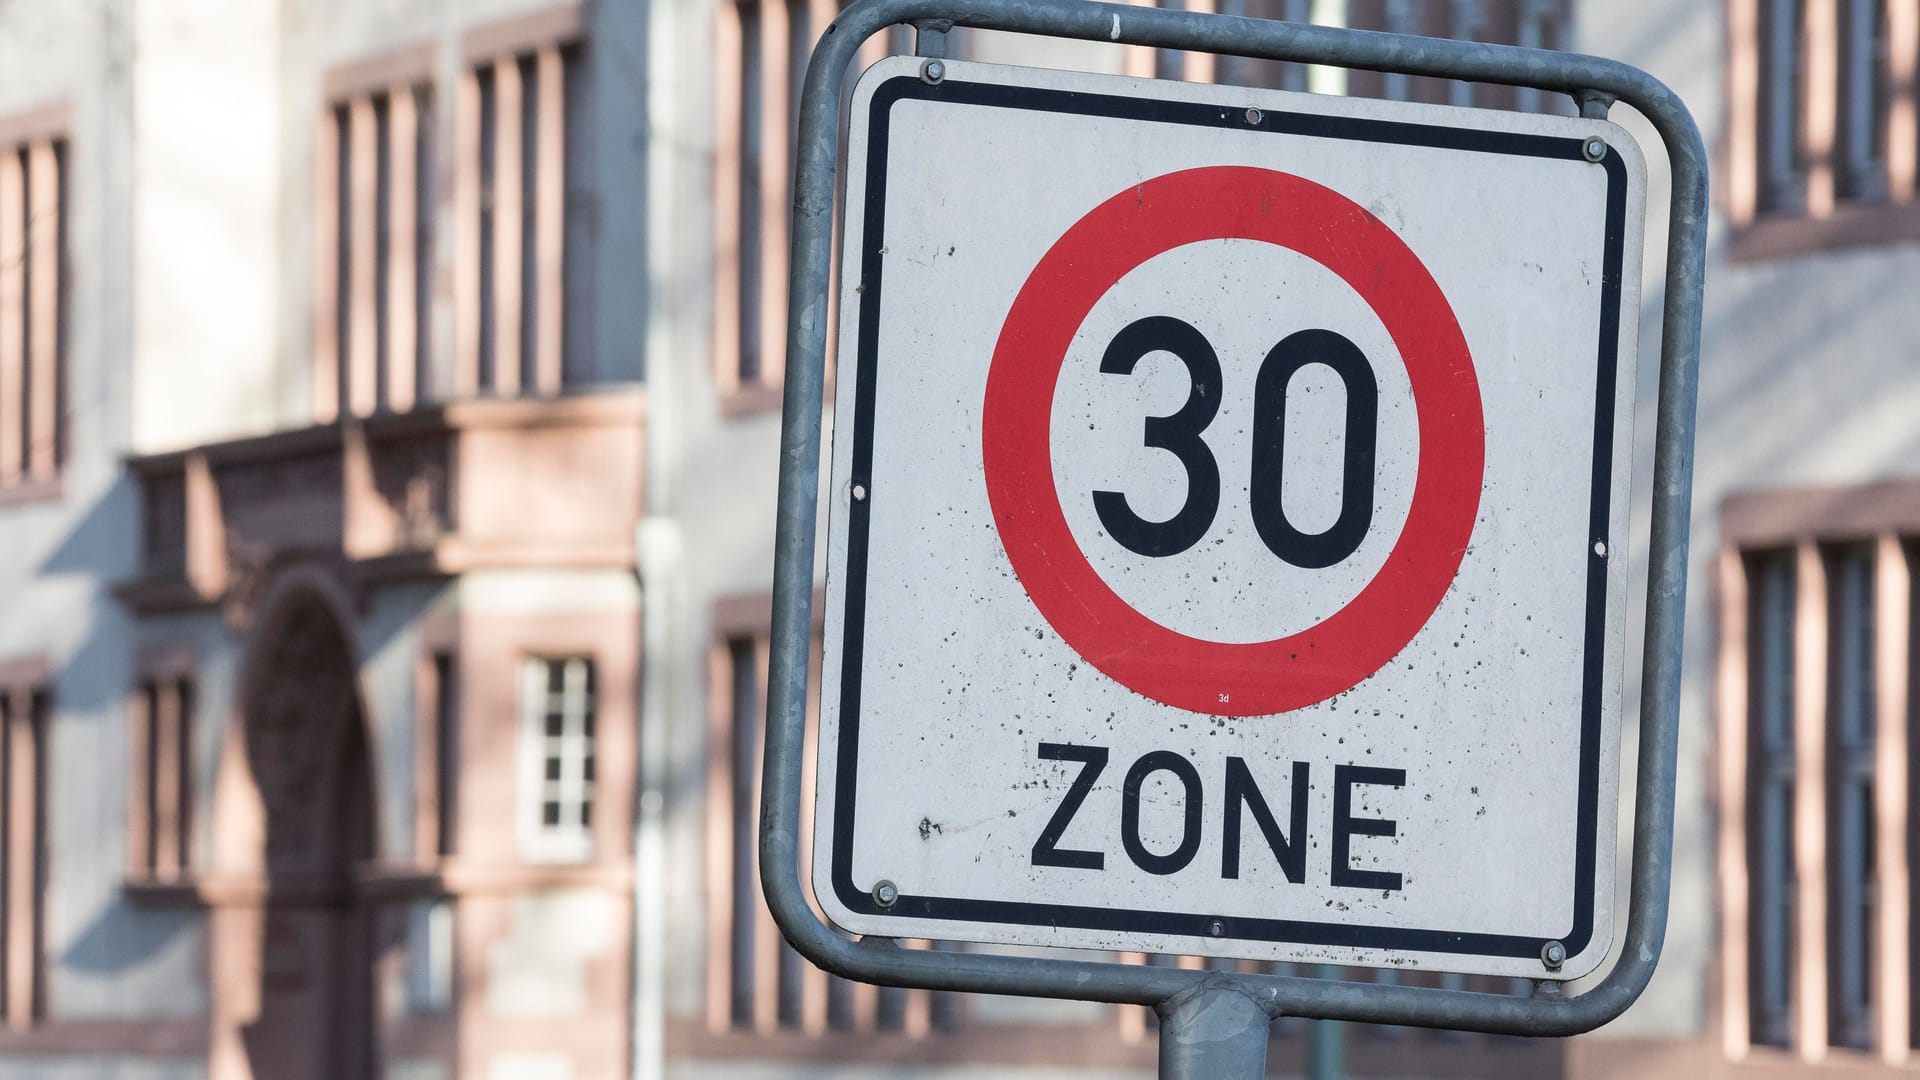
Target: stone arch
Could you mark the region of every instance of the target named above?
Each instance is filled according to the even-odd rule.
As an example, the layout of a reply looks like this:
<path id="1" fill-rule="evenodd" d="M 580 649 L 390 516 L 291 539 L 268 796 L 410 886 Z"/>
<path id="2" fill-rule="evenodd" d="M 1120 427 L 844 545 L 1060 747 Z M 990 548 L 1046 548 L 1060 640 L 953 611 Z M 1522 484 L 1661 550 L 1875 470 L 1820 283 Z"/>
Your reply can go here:
<path id="1" fill-rule="evenodd" d="M 373 745 L 361 684 L 351 605 L 333 578 L 313 568 L 292 568 L 276 578 L 258 609 L 238 678 L 236 720 L 227 733 L 214 804 L 218 880 L 212 917 L 214 1019 L 212 1075 L 219 1080 L 314 1080 L 375 1075 L 373 995 L 374 917 L 357 883 L 358 871 L 377 854 Z"/>

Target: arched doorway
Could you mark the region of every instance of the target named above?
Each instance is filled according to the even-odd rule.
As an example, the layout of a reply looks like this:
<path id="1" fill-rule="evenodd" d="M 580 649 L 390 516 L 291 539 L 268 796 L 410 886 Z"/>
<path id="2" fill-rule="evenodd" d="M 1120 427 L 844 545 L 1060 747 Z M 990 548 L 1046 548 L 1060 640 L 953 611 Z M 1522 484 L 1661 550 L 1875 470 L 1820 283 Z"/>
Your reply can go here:
<path id="1" fill-rule="evenodd" d="M 236 1018 L 247 1071 L 256 1080 L 324 1080 L 375 1077 L 372 917 L 355 884 L 355 872 L 375 854 L 373 793 L 366 722 L 358 689 L 357 664 L 340 619 L 320 590 L 291 589 L 266 612 L 244 675 L 240 737 L 246 768 L 257 791 L 261 840 L 257 848 L 261 903 L 244 947 L 257 958 L 249 1010 Z"/>

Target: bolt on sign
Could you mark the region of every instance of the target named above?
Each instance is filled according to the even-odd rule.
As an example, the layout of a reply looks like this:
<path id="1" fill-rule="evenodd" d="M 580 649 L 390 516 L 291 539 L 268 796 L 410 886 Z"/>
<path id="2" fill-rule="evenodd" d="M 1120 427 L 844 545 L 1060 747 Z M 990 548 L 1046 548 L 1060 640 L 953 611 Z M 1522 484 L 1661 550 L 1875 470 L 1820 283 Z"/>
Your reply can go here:
<path id="1" fill-rule="evenodd" d="M 852 933 L 1572 978 L 1598 967 L 1612 939 L 1632 391 L 1646 169 L 1621 128 L 1594 120 L 1162 82 L 900 57 L 871 68 L 855 89 L 847 182 L 813 888 L 829 919 Z"/>

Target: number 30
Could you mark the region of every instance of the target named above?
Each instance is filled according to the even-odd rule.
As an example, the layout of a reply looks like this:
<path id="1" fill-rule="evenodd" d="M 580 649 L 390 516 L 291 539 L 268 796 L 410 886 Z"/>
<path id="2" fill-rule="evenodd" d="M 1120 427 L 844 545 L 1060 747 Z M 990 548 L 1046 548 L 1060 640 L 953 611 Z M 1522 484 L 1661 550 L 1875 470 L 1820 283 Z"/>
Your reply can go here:
<path id="1" fill-rule="evenodd" d="M 1269 550 L 1289 564 L 1311 569 L 1338 564 L 1356 551 L 1371 524 L 1377 438 L 1378 388 L 1374 372 L 1359 347 L 1335 331 L 1308 328 L 1285 337 L 1267 353 L 1255 378 L 1249 499 L 1255 530 Z M 1188 473 L 1187 497 L 1180 509 L 1166 521 L 1148 521 L 1134 512 L 1123 493 L 1101 490 L 1091 493 L 1102 524 L 1121 546 L 1146 557 L 1177 555 L 1197 544 L 1211 526 L 1219 507 L 1220 479 L 1217 462 L 1202 435 L 1218 412 L 1223 386 L 1220 364 L 1212 346 L 1196 328 L 1172 316 L 1150 316 L 1128 325 L 1112 340 L 1101 360 L 1102 373 L 1130 375 L 1141 358 L 1153 352 L 1169 352 L 1186 366 L 1191 387 L 1187 401 L 1174 414 L 1144 419 L 1144 446 L 1174 453 Z M 1330 368 L 1344 382 L 1346 403 L 1341 509 L 1334 523 L 1321 533 L 1304 533 L 1289 521 L 1282 502 L 1287 393 L 1290 380 L 1301 368 L 1318 363 Z"/>

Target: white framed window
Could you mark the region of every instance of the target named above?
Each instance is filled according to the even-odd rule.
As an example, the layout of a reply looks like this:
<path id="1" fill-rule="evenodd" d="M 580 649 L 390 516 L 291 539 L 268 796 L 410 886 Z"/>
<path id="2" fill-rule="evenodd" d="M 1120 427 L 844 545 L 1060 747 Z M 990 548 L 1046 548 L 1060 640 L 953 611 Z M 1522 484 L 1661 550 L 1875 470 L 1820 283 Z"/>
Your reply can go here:
<path id="1" fill-rule="evenodd" d="M 584 861 L 592 856 L 592 813 L 595 784 L 595 730 L 596 696 L 595 668 L 591 658 L 575 657 L 530 657 L 523 662 L 521 674 L 521 846 L 523 856 L 531 861 L 550 862 Z"/>

